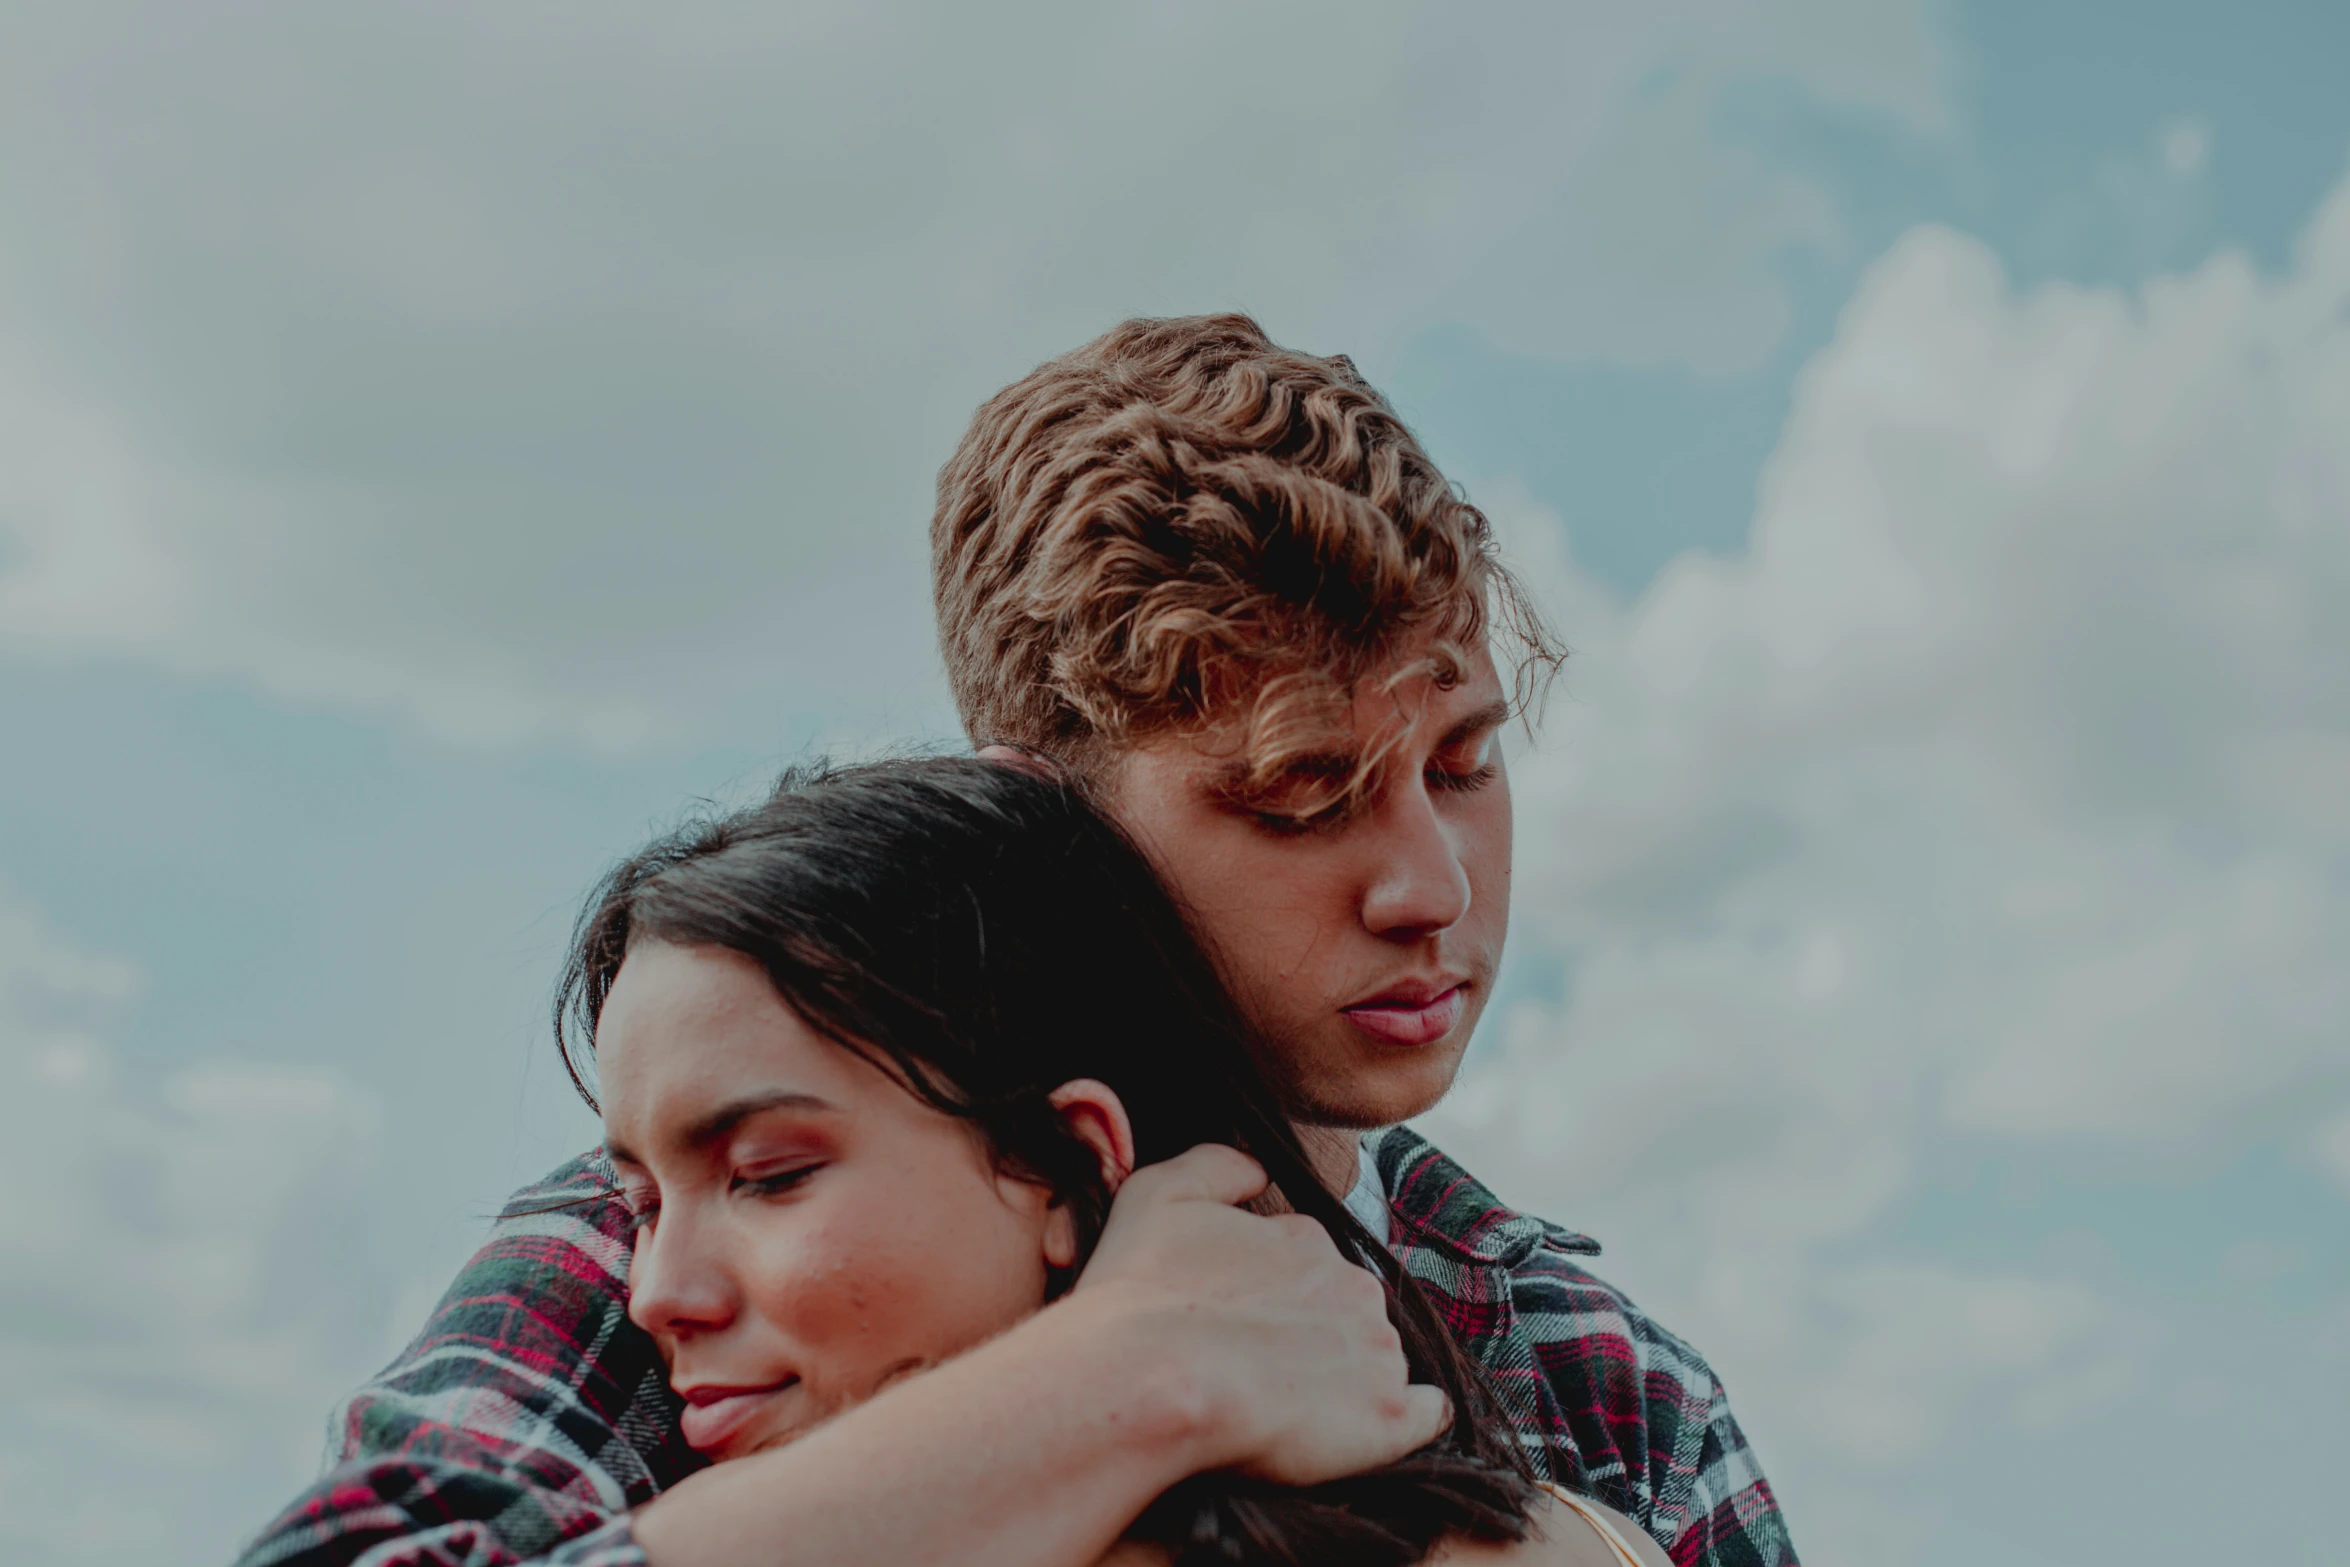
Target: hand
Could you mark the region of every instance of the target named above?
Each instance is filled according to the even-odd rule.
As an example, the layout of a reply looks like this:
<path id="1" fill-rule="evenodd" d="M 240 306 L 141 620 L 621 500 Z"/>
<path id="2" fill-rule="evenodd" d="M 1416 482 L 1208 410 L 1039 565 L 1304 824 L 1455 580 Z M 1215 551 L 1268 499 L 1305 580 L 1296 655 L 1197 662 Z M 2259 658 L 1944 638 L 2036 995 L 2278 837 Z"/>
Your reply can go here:
<path id="1" fill-rule="evenodd" d="M 1090 1318 L 1130 1348 L 1141 1375 L 1164 1374 L 1192 1446 L 1193 1472 L 1229 1466 L 1283 1484 L 1310 1484 L 1375 1467 L 1422 1446 L 1447 1428 L 1451 1413 L 1441 1389 L 1409 1383 L 1399 1337 L 1387 1318 L 1384 1286 L 1374 1274 L 1343 1257 L 1319 1223 L 1300 1215 L 1258 1216 L 1235 1207 L 1264 1191 L 1268 1179 L 1255 1161 L 1228 1147 L 1205 1145 L 1133 1174 L 1118 1191 L 1097 1249 L 1061 1310 Z"/>

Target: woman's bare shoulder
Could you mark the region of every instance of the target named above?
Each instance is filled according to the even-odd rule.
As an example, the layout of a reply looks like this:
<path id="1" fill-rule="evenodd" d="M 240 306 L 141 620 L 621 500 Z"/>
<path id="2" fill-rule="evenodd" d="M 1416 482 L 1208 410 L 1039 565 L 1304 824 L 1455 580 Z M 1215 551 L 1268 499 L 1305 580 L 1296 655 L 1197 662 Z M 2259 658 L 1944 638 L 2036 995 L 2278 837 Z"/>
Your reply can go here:
<path id="1" fill-rule="evenodd" d="M 1533 1526 L 1528 1539 L 1519 1542 L 1447 1541 L 1429 1555 L 1422 1567 L 1620 1567 L 1620 1559 L 1592 1524 L 1555 1499 L 1544 1496 L 1529 1519 Z M 1606 1517 L 1645 1567 L 1673 1567 L 1662 1548 L 1626 1515 L 1588 1500 L 1584 1504 Z M 1097 1563 L 1097 1567 L 1168 1567 L 1171 1557 L 1162 1546 L 1122 1540 Z"/>
<path id="2" fill-rule="evenodd" d="M 1533 1529 L 1528 1539 L 1517 1543 L 1462 1541 L 1447 1542 L 1427 1559 L 1426 1567 L 1620 1567 L 1620 1559 L 1595 1527 L 1564 1504 L 1545 1496 L 1532 1516 Z M 1660 1546 L 1626 1516 L 1595 1502 L 1584 1503 L 1607 1517 L 1645 1567 L 1673 1567 Z"/>

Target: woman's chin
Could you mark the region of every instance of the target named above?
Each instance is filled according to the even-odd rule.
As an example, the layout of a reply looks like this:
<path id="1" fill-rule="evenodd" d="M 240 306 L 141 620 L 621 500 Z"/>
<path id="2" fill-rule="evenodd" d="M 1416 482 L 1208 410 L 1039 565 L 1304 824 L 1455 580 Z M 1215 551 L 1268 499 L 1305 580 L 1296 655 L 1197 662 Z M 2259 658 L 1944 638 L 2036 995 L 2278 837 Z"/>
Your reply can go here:
<path id="1" fill-rule="evenodd" d="M 698 1450 L 714 1462 L 725 1462 L 789 1444 L 847 1408 L 863 1403 L 901 1378 L 921 1372 L 935 1363 L 934 1357 L 905 1357 L 889 1364 L 864 1391 L 821 1399 L 808 1384 L 795 1378 L 787 1387 L 760 1396 L 723 1439 Z"/>
<path id="2" fill-rule="evenodd" d="M 749 1390 L 702 1402 L 690 1402 L 680 1415 L 680 1432 L 693 1449 L 714 1462 L 727 1461 L 781 1440 L 807 1425 L 805 1388 L 796 1376 L 768 1389 Z"/>
<path id="3" fill-rule="evenodd" d="M 703 1450 L 703 1456 L 714 1462 L 727 1462 L 788 1445 L 821 1423 L 822 1417 L 803 1408 L 793 1409 L 770 1407 L 729 1434 L 722 1442 Z"/>

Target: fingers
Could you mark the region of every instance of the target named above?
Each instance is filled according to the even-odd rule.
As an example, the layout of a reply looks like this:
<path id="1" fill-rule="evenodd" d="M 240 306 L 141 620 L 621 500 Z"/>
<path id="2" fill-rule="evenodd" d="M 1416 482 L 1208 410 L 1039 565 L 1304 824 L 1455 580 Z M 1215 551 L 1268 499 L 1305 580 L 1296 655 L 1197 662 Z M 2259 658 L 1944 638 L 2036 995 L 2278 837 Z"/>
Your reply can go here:
<path id="1" fill-rule="evenodd" d="M 1205 1145 L 1136 1172 L 1118 1193 L 1101 1243 L 1078 1280 L 1075 1303 L 1094 1302 L 1111 1323 L 1130 1318 L 1150 1353 L 1172 1355 L 1217 1414 L 1201 1440 L 1208 1468 L 1232 1466 L 1287 1484 L 1306 1484 L 1362 1470 L 1424 1446 L 1445 1432 L 1453 1417 L 1442 1389 L 1409 1384 L 1410 1371 L 1382 1279 L 1345 1254 L 1318 1222 L 1302 1214 L 1254 1215 L 1237 1206 L 1268 1187 L 1263 1166 L 1231 1147 Z"/>
<path id="2" fill-rule="evenodd" d="M 1225 1205 L 1238 1205 L 1265 1190 L 1269 1177 L 1257 1161 L 1229 1146 L 1205 1143 L 1165 1161 L 1136 1171 L 1121 1194 L 1131 1191 L 1138 1198 L 1205 1201 Z"/>
<path id="3" fill-rule="evenodd" d="M 1001 743 L 995 743 L 980 747 L 976 754 L 980 758 L 1025 772 L 1051 783 L 1064 784 L 1069 781 L 1060 763 L 1044 753 L 1027 747 Z"/>

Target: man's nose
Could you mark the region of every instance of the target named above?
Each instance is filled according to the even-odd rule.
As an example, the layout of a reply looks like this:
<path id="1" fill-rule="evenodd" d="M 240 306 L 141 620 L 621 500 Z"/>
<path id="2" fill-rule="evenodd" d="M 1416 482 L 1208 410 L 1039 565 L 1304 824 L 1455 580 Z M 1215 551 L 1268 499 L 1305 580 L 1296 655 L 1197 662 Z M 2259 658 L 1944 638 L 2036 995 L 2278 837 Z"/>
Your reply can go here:
<path id="1" fill-rule="evenodd" d="M 677 1337 L 723 1329 L 735 1315 L 736 1294 L 723 1261 L 723 1249 L 712 1245 L 702 1226 L 695 1225 L 689 1213 L 666 1213 L 639 1235 L 630 1263 L 628 1316 L 649 1333 Z"/>
<path id="2" fill-rule="evenodd" d="M 1372 850 L 1379 858 L 1363 899 L 1363 921 L 1374 936 L 1405 943 L 1446 930 L 1466 915 L 1471 903 L 1471 887 L 1454 833 L 1439 816 L 1425 787 L 1396 789 L 1376 818 L 1379 830 L 1372 835 Z"/>

